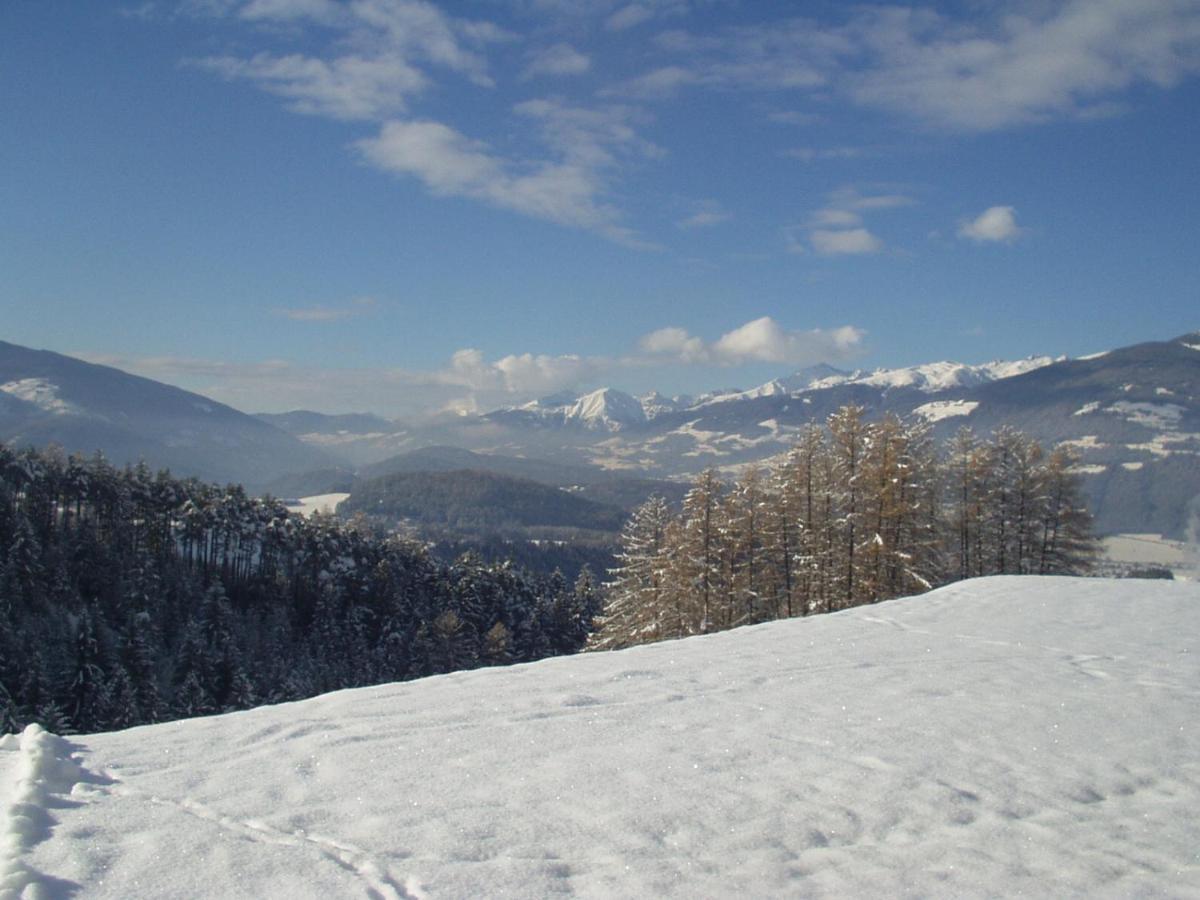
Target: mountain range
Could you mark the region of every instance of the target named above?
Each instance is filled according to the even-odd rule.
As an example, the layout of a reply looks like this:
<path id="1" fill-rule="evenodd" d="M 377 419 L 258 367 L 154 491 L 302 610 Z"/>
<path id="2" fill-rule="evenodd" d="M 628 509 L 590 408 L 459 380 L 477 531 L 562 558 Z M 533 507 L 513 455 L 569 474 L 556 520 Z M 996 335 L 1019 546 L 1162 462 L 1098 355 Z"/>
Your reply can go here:
<path id="1" fill-rule="evenodd" d="M 581 395 L 557 395 L 529 403 L 415 426 L 366 413 L 331 415 L 308 411 L 250 416 L 194 393 L 60 355 L 0 342 L 0 439 L 11 445 L 56 443 L 87 454 L 99 448 L 116 463 L 138 461 L 211 480 L 239 481 L 286 496 L 348 489 L 356 481 L 402 472 L 472 469 L 523 478 L 583 493 L 589 499 L 626 508 L 664 479 L 682 481 L 711 465 L 729 474 L 785 452 L 808 421 L 821 421 L 846 403 L 858 403 L 873 417 L 888 412 L 927 420 L 936 437 L 947 437 L 964 425 L 983 435 L 1006 423 L 1047 444 L 1069 443 L 1081 454 L 1080 471 L 1101 533 L 1147 531 L 1182 538 L 1200 516 L 1200 331 L 1169 340 L 1145 343 L 1077 359 L 1039 357 L 974 365 L 943 361 L 905 368 L 850 372 L 819 365 L 747 390 L 729 389 L 695 397 L 648 393 L 638 398 L 607 386 Z"/>
<path id="2" fill-rule="evenodd" d="M 154 469 L 167 468 L 180 475 L 222 482 L 242 482 L 253 488 L 286 471 L 303 471 L 334 463 L 326 453 L 280 429 L 206 397 L 105 366 L 92 364 L 61 354 L 0 342 L 0 441 L 16 447 L 56 444 L 69 452 L 93 453 L 98 450 L 119 465 L 143 460 Z"/>

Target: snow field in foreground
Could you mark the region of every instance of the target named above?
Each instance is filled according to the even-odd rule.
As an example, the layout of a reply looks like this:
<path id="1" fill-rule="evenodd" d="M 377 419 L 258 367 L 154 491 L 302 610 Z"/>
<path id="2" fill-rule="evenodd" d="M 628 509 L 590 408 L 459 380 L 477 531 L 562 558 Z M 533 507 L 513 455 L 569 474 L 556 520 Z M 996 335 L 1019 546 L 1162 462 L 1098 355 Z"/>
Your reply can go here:
<path id="1" fill-rule="evenodd" d="M 5 879 L 17 871 L 46 897 L 588 897 L 861 896 L 1200 897 L 1200 650 L 1200 586 L 1184 583 L 1012 577 L 977 580 L 890 603 L 682 641 L 330 694 L 308 701 L 65 741 L 37 731 L 5 740 L 0 753 Z M 31 827 L 11 826 L 22 795 Z"/>

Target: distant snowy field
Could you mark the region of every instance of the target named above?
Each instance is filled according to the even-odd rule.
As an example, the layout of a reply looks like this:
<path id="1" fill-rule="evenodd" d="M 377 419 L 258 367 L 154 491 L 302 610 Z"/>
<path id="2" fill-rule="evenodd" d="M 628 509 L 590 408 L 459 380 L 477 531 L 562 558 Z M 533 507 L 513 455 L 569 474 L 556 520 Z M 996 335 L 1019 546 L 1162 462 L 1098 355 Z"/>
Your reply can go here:
<path id="1" fill-rule="evenodd" d="M 338 504 L 349 497 L 349 493 L 338 492 L 309 496 L 288 503 L 289 510 L 307 518 L 312 517 L 315 513 L 333 514 Z"/>
<path id="2" fill-rule="evenodd" d="M 0 750 L 0 896 L 99 897 L 339 898 L 912 896 L 1198 897 L 1200 886 L 1200 585 L 1186 583 L 1011 577 L 976 580 L 914 598 L 677 642 L 332 694 L 304 702 L 66 741 L 31 730 Z"/>
<path id="3" fill-rule="evenodd" d="M 1168 539 L 1158 534 L 1118 534 L 1102 539 L 1103 556 L 1107 560 L 1120 563 L 1161 565 L 1171 569 L 1177 579 L 1197 580 L 1200 576 L 1200 548 L 1193 544 Z"/>

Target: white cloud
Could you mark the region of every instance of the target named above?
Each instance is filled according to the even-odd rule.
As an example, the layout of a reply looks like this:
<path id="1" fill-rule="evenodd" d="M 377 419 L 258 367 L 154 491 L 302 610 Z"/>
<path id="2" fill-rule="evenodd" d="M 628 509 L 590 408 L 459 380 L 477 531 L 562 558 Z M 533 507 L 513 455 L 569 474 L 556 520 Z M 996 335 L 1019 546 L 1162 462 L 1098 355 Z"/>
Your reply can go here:
<path id="1" fill-rule="evenodd" d="M 610 15 L 605 23 L 605 27 L 610 30 L 617 31 L 628 29 L 644 22 L 652 18 L 654 14 L 650 8 L 640 3 L 632 3 L 622 7 Z"/>
<path id="2" fill-rule="evenodd" d="M 823 255 L 854 255 L 875 253 L 882 249 L 884 243 L 864 227 L 839 230 L 817 229 L 810 232 L 810 239 L 816 252 Z"/>
<path id="3" fill-rule="evenodd" d="M 855 227 L 861 224 L 861 217 L 858 213 L 851 210 L 830 207 L 819 210 L 810 218 L 811 224 L 817 226 L 837 228 L 846 228 Z"/>
<path id="4" fill-rule="evenodd" d="M 1021 229 L 1017 226 L 1015 209 L 1010 206 L 994 206 L 987 209 L 974 219 L 962 223 L 958 230 L 958 236 L 980 242 L 1011 242 L 1021 234 Z"/>
<path id="5" fill-rule="evenodd" d="M 702 339 L 692 336 L 684 328 L 668 326 L 657 330 L 642 337 L 638 345 L 642 352 L 652 357 L 661 357 L 672 358 L 684 363 L 704 362 L 708 360 L 708 350 Z"/>
<path id="6" fill-rule="evenodd" d="M 602 96 L 619 96 L 637 99 L 661 99 L 673 96 L 681 88 L 692 85 L 706 83 L 708 79 L 696 71 L 680 66 L 671 65 L 657 68 L 635 78 L 604 89 L 600 92 Z"/>
<path id="7" fill-rule="evenodd" d="M 713 346 L 713 354 L 723 364 L 734 365 L 746 362 L 767 362 L 800 366 L 844 359 L 860 350 L 864 332 L 849 325 L 831 330 L 787 331 L 770 317 L 761 317 L 725 334 Z"/>
<path id="8" fill-rule="evenodd" d="M 385 123 L 377 137 L 358 141 L 356 145 L 366 160 L 384 171 L 417 177 L 435 194 L 466 197 L 539 219 L 592 231 L 630 246 L 646 247 L 630 230 L 619 224 L 619 212 L 601 199 L 607 188 L 607 172 L 621 154 L 657 155 L 659 149 L 640 139 L 628 124 L 632 111 L 620 106 L 591 110 L 568 106 L 556 101 L 537 100 L 517 105 L 516 112 L 539 123 L 544 141 L 556 152 L 558 160 L 509 160 L 494 153 L 483 142 L 473 141 L 447 125 L 431 121 L 394 121 Z"/>
<path id="9" fill-rule="evenodd" d="M 848 359 L 860 350 L 864 332 L 850 325 L 830 330 L 786 330 L 770 317 L 760 317 L 728 332 L 710 344 L 679 327 L 662 328 L 643 337 L 638 347 L 649 358 L 642 363 L 670 361 L 678 363 L 730 366 L 762 362 L 800 366 Z"/>
<path id="10" fill-rule="evenodd" d="M 523 73 L 525 80 L 541 75 L 558 76 L 580 75 L 588 71 L 591 65 L 591 59 L 567 43 L 559 43 L 533 52 L 528 55 L 529 61 Z"/>
<path id="11" fill-rule="evenodd" d="M 262 52 L 248 59 L 229 57 L 209 57 L 195 64 L 230 79 L 244 78 L 253 82 L 262 89 L 291 100 L 289 107 L 296 112 L 346 120 L 374 120 L 404 110 L 408 96 L 418 93 L 428 85 L 425 77 L 401 57 L 394 55 L 369 57 L 346 55 L 327 62 L 317 58 L 299 55 L 275 56 Z"/>
<path id="12" fill-rule="evenodd" d="M 913 204 L 913 199 L 905 194 L 890 192 L 863 193 L 857 188 L 848 185 L 831 192 L 828 205 L 814 212 L 808 219 L 808 240 L 813 250 L 822 255 L 858 255 L 875 253 L 883 249 L 884 242 L 863 225 L 863 214 L 903 207 Z M 795 228 L 784 230 L 789 252 L 800 253 L 808 249 L 795 238 Z"/>
<path id="13" fill-rule="evenodd" d="M 622 84 L 621 89 L 641 98 L 666 97 L 685 86 L 797 91 L 825 100 L 831 92 L 859 104 L 918 119 L 935 126 L 968 131 L 985 131 L 1057 118 L 1108 115 L 1121 108 L 1116 96 L 1140 84 L 1168 87 L 1200 71 L 1200 8 L 1194 0 L 1069 0 L 1063 3 L 986 4 L 997 12 L 968 20 L 910 6 L 859 6 L 844 24 L 830 26 L 806 18 L 731 28 L 702 36 L 676 31 L 659 36 L 660 50 L 677 58 L 662 61 L 656 70 Z"/>
<path id="14" fill-rule="evenodd" d="M 849 79 L 849 92 L 857 102 L 914 115 L 935 124 L 967 130 L 988 130 L 1058 117 L 1084 115 L 1110 95 L 1142 82 L 1167 87 L 1200 69 L 1200 8 L 1189 0 L 1073 0 L 1069 3 L 1031 7 L 1044 15 L 1007 14 L 988 27 L 971 28 L 935 14 L 895 8 L 876 11 L 856 23 L 857 38 L 874 61 L 864 72 Z"/>
<path id="15" fill-rule="evenodd" d="M 381 120 L 404 110 L 410 97 L 428 88 L 429 78 L 423 67 L 440 67 L 457 73 L 484 87 L 492 84 L 485 59 L 473 47 L 508 39 L 510 35 L 491 23 L 454 19 L 424 0 L 356 0 L 348 5 L 327 0 L 253 0 L 236 10 L 239 19 L 296 26 L 311 22 L 342 36 L 331 52 L 324 55 L 308 53 L 275 54 L 262 51 L 249 57 L 222 55 L 192 61 L 194 65 L 213 71 L 228 79 L 244 79 L 269 92 L 289 99 L 289 107 L 298 112 L 343 120 Z M 227 14 L 234 9 L 213 9 L 211 14 Z"/>
<path id="16" fill-rule="evenodd" d="M 677 222 L 677 226 L 683 229 L 690 229 L 710 227 L 726 221 L 730 218 L 729 213 L 717 210 L 702 210 L 684 218 Z"/>
<path id="17" fill-rule="evenodd" d="M 698 204 L 695 212 L 676 222 L 677 227 L 687 230 L 712 227 L 727 221 L 731 218 L 731 214 L 724 210 L 718 202 L 710 200 Z"/>

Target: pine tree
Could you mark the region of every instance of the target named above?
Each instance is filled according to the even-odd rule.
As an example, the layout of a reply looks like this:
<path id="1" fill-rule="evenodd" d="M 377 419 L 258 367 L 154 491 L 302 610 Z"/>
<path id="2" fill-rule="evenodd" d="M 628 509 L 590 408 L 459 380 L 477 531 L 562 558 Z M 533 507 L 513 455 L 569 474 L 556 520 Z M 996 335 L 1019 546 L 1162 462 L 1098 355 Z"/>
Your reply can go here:
<path id="1" fill-rule="evenodd" d="M 618 565 L 610 571 L 611 581 L 605 585 L 607 601 L 600 616 L 599 628 L 593 635 L 590 646 L 595 649 L 612 649 L 660 639 L 666 614 L 665 603 L 667 594 L 663 581 L 662 557 L 665 549 L 666 530 L 670 515 L 666 500 L 655 494 L 635 509 L 622 531 L 620 549 L 616 555 Z"/>

